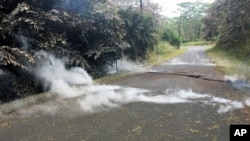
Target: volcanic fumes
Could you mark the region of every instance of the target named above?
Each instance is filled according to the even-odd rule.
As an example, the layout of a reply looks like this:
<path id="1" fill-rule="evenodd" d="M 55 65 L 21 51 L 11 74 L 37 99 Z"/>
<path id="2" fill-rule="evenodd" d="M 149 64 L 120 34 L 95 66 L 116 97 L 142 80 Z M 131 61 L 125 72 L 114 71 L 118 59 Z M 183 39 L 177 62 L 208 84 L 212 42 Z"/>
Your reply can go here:
<path id="1" fill-rule="evenodd" d="M 166 91 L 161 92 L 157 92 L 149 90 L 119 86 L 111 85 L 105 85 L 95 84 L 92 79 L 84 69 L 78 67 L 66 68 L 65 66 L 66 58 L 61 59 L 57 58 L 52 55 L 42 51 L 35 54 L 42 58 L 37 64 L 35 68 L 31 68 L 30 72 L 34 74 L 37 78 L 43 82 L 45 88 L 49 90 L 49 94 L 56 96 L 52 99 L 39 104 L 37 103 L 30 107 L 19 110 L 19 113 L 24 116 L 40 112 L 53 115 L 59 113 L 65 115 L 82 115 L 95 113 L 117 109 L 126 104 L 140 102 L 159 104 L 178 104 L 185 103 L 200 104 L 213 107 L 217 107 L 217 113 L 223 113 L 228 112 L 236 109 L 240 109 L 250 105 L 249 98 L 242 101 L 236 101 L 214 96 L 209 94 L 202 94 L 191 91 L 193 90 L 174 89 L 166 88 Z"/>

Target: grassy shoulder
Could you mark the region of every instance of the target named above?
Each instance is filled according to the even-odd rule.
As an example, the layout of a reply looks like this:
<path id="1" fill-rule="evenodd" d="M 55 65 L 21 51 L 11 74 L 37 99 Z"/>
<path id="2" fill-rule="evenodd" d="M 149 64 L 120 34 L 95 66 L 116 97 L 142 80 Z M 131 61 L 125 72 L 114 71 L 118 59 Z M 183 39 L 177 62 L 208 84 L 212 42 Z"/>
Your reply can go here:
<path id="1" fill-rule="evenodd" d="M 226 75 L 238 75 L 236 76 L 247 78 L 249 81 L 250 77 L 250 49 L 245 48 L 238 49 L 240 48 L 235 48 L 227 50 L 220 49 L 219 47 L 213 47 L 209 49 L 208 48 L 207 53 L 212 60 L 217 64 L 217 68 Z"/>
<path id="2" fill-rule="evenodd" d="M 212 43 L 212 42 L 201 40 L 197 41 L 193 41 L 180 44 L 183 46 L 198 46 L 211 45 Z"/>
<path id="3" fill-rule="evenodd" d="M 180 55 L 181 54 L 186 50 L 182 49 L 179 49 L 179 50 L 172 46 L 167 42 L 163 41 L 162 41 L 157 45 L 155 46 L 154 51 L 150 54 L 148 59 L 147 62 L 150 65 L 155 66 L 163 63 L 175 57 Z"/>
<path id="4" fill-rule="evenodd" d="M 130 73 L 117 73 L 115 74 L 114 74 L 100 78 L 94 80 L 95 83 L 98 84 L 102 84 L 107 82 L 111 82 L 112 80 L 116 80 L 117 79 L 125 76 L 129 74 Z"/>

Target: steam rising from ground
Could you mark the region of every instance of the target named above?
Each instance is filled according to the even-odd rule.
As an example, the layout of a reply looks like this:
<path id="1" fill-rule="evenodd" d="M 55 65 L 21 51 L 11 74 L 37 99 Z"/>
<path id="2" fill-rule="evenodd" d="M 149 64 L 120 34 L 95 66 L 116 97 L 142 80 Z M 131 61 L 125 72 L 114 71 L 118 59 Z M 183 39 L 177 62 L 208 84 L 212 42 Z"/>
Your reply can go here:
<path id="1" fill-rule="evenodd" d="M 3 75 L 4 73 L 4 71 L 0 69 L 0 75 Z"/>
<path id="2" fill-rule="evenodd" d="M 25 116 L 31 114 L 42 111 L 48 114 L 54 114 L 58 113 L 66 115 L 76 115 L 96 113 L 110 110 L 119 108 L 123 105 L 131 103 L 140 102 L 159 104 L 169 104 L 194 103 L 217 108 L 217 113 L 225 113 L 236 109 L 240 109 L 246 106 L 250 106 L 250 99 L 243 101 L 235 101 L 223 98 L 213 96 L 206 94 L 202 94 L 196 93 L 191 90 L 167 90 L 164 92 L 153 92 L 146 90 L 134 88 L 129 88 L 117 86 L 105 85 L 90 85 L 92 86 L 69 87 L 68 91 L 73 93 L 68 93 L 71 97 L 59 94 L 65 89 L 58 89 L 54 92 L 60 95 L 57 99 L 47 103 L 39 105 L 36 105 L 30 108 L 25 110 L 21 110 L 21 114 Z"/>
<path id="3" fill-rule="evenodd" d="M 245 78 L 247 77 L 236 75 L 232 75 L 230 76 L 225 76 L 225 80 L 235 88 L 241 90 L 241 91 L 250 92 L 250 82 Z"/>
<path id="4" fill-rule="evenodd" d="M 217 113 L 223 113 L 228 112 L 233 110 L 243 108 L 246 106 L 250 106 L 250 98 L 242 101 L 235 101 L 223 98 L 217 97 L 207 94 L 202 94 L 196 93 L 191 90 L 180 90 L 168 89 L 163 92 L 155 92 L 143 89 L 123 87 L 119 86 L 109 85 L 100 85 L 94 84 L 92 79 L 83 68 L 77 68 L 66 69 L 65 65 L 63 61 L 51 55 L 44 52 L 40 52 L 36 54 L 44 57 L 44 61 L 39 62 L 36 68 L 31 70 L 32 72 L 36 74 L 38 78 L 44 81 L 45 87 L 50 87 L 50 93 L 57 95 L 55 99 L 41 104 L 37 104 L 28 108 L 19 111 L 23 116 L 33 114 L 37 112 L 44 112 L 52 115 L 58 113 L 66 114 L 68 113 L 72 115 L 94 113 L 105 111 L 120 107 L 125 104 L 137 102 L 142 102 L 160 104 L 192 103 L 215 107 L 218 108 Z"/>
<path id="5" fill-rule="evenodd" d="M 117 70 L 116 69 L 116 64 L 115 62 L 112 66 L 108 66 L 108 73 L 111 74 L 117 73 L 117 71 L 118 69 L 118 72 L 138 72 L 143 71 L 145 70 L 145 66 L 142 65 L 142 64 L 130 61 L 126 59 L 120 59 L 122 60 L 118 60 L 117 63 Z"/>
<path id="6" fill-rule="evenodd" d="M 47 87 L 51 86 L 51 91 L 55 91 L 56 93 L 59 89 L 61 92 L 57 94 L 59 94 L 64 96 L 67 97 L 71 97 L 73 93 L 74 95 L 78 92 L 74 88 L 74 90 L 70 88 L 70 86 L 75 85 L 84 85 L 88 84 L 88 85 L 92 84 L 93 80 L 92 79 L 83 68 L 75 67 L 70 69 L 66 69 L 63 60 L 56 58 L 52 55 L 42 51 L 36 54 L 36 55 L 41 56 L 44 60 L 39 62 L 36 68 L 31 71 L 40 79 L 44 81 L 44 86 Z"/>
<path id="7" fill-rule="evenodd" d="M 180 58 L 175 58 L 170 61 L 171 62 L 166 63 L 166 65 L 194 65 L 209 66 L 213 66 L 216 64 L 212 64 L 209 59 L 205 58 L 201 58 L 201 57 L 197 55 L 197 60 L 196 60 L 192 62 L 187 61 L 183 60 Z"/>

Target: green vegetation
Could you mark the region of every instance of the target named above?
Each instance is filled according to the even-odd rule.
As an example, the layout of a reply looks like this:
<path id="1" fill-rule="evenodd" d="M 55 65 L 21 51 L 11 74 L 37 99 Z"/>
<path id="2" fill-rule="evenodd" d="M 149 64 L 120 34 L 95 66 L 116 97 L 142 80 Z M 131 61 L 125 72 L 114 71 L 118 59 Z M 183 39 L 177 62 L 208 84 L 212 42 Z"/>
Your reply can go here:
<path id="1" fill-rule="evenodd" d="M 174 46 L 178 48 L 180 47 L 180 40 L 176 32 L 175 33 L 172 29 L 168 28 L 165 28 L 167 29 L 163 30 L 162 37 L 161 39 L 165 41 L 166 41 L 173 46 Z"/>
<path id="2" fill-rule="evenodd" d="M 151 65 L 158 65 L 171 59 L 181 54 L 186 50 L 182 49 L 178 50 L 176 48 L 172 46 L 167 42 L 165 41 L 161 41 L 159 44 L 154 47 L 154 51 L 149 55 L 149 58 L 147 62 Z"/>
<path id="3" fill-rule="evenodd" d="M 215 59 L 215 62 L 219 65 L 219 69 L 223 71 L 224 73 L 229 74 L 234 74 L 242 76 L 246 76 L 250 78 L 249 68 L 250 64 L 250 25 L 249 21 L 250 5 L 249 0 L 238 1 L 224 0 L 218 0 L 214 2 L 209 10 L 209 13 L 203 18 L 204 26 L 203 30 L 205 40 L 216 42 L 216 46 L 208 51 L 208 53 L 211 57 Z"/>
<path id="4" fill-rule="evenodd" d="M 213 59 L 214 63 L 218 64 L 217 65 L 217 68 L 222 72 L 227 75 L 237 75 L 243 77 L 247 77 L 245 78 L 250 79 L 250 54 L 249 56 L 250 51 L 248 49 L 244 50 L 242 49 L 234 48 L 230 50 L 226 51 L 225 50 L 218 47 L 214 47 L 207 50 L 208 55 Z"/>
<path id="5" fill-rule="evenodd" d="M 178 17 L 170 18 L 166 19 L 166 24 L 167 22 L 168 27 L 175 31 L 179 37 L 181 42 L 188 42 L 202 39 L 202 31 L 203 23 L 202 19 L 207 13 L 207 9 L 211 6 L 209 5 L 211 4 L 198 1 L 194 2 L 183 2 L 178 4 L 180 12 L 180 14 Z"/>
<path id="6" fill-rule="evenodd" d="M 213 40 L 213 39 L 217 40 L 217 47 L 222 48 L 226 51 L 230 50 L 232 48 L 244 49 L 249 43 L 250 33 L 250 25 L 249 21 L 250 5 L 249 0 L 236 1 L 226 0 L 218 0 L 213 3 L 211 8 L 209 9 L 209 13 L 203 18 L 204 24 L 204 28 L 203 28 L 205 39 L 209 40 Z"/>
<path id="7" fill-rule="evenodd" d="M 178 4 L 179 7 L 181 11 L 180 16 L 181 26 L 180 24 L 181 39 L 183 42 L 187 42 L 201 39 L 202 31 L 202 19 L 205 14 L 206 14 L 208 7 L 209 9 L 210 4 L 197 1 L 198 2 L 185 2 Z"/>
<path id="8" fill-rule="evenodd" d="M 163 40 L 168 41 L 171 45 L 176 46 L 180 45 L 180 43 L 185 46 L 194 45 L 192 46 L 199 45 L 208 45 L 209 43 L 205 41 L 203 41 L 203 28 L 202 30 L 203 24 L 203 18 L 207 13 L 207 11 L 211 5 L 211 4 L 198 1 L 194 2 L 183 2 L 178 4 L 179 8 L 180 15 L 177 17 L 170 18 L 166 18 L 164 22 L 166 26 L 163 28 L 162 34 Z"/>
<path id="9" fill-rule="evenodd" d="M 117 73 L 112 75 L 111 75 L 100 78 L 95 80 L 95 83 L 100 84 L 102 84 L 107 82 L 111 82 L 112 80 L 116 80 L 117 79 L 125 76 L 129 74 L 130 73 Z"/>
<path id="10" fill-rule="evenodd" d="M 143 14 L 139 11 L 135 10 L 131 8 L 127 8 L 129 9 L 119 11 L 120 17 L 124 20 L 125 24 L 126 33 L 125 40 L 128 44 L 129 42 L 130 48 L 125 49 L 124 53 L 129 59 L 134 60 L 145 60 L 148 53 L 152 52 L 154 45 L 157 44 L 158 32 L 157 28 L 158 26 L 157 19 L 151 14 Z"/>
<path id="11" fill-rule="evenodd" d="M 182 42 L 181 46 L 198 46 L 211 45 L 212 43 L 212 42 L 201 40 L 197 41 L 194 41 L 183 43 Z"/>

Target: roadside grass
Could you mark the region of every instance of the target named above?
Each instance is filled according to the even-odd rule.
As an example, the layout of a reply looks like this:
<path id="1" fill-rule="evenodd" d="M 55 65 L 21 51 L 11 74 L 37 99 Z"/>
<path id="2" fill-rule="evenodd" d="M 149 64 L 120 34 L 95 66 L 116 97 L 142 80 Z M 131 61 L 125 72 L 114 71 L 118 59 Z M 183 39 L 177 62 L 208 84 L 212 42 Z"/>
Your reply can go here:
<path id="1" fill-rule="evenodd" d="M 218 47 L 212 47 L 206 51 L 210 58 L 212 58 L 213 61 L 216 65 L 217 63 L 217 69 L 219 70 L 226 75 L 234 76 L 239 77 L 248 78 L 246 79 L 250 80 L 250 49 L 244 48 L 238 49 L 240 48 L 235 48 L 227 50 L 226 51 L 221 49 Z"/>
<path id="2" fill-rule="evenodd" d="M 208 41 L 200 40 L 198 41 L 193 41 L 180 44 L 183 46 L 198 46 L 211 45 L 212 43 Z"/>
<path id="3" fill-rule="evenodd" d="M 116 80 L 117 79 L 125 76 L 129 74 L 130 73 L 117 73 L 115 74 L 114 74 L 107 76 L 96 79 L 94 81 L 95 84 L 102 84 L 107 82 L 111 82 L 112 80 Z"/>
<path id="4" fill-rule="evenodd" d="M 154 50 L 149 56 L 147 62 L 149 65 L 154 66 L 161 64 L 175 57 L 180 55 L 181 54 L 186 50 L 184 49 L 179 49 L 179 50 L 172 46 L 167 42 L 163 41 L 162 41 L 157 45 L 155 46 Z"/>

